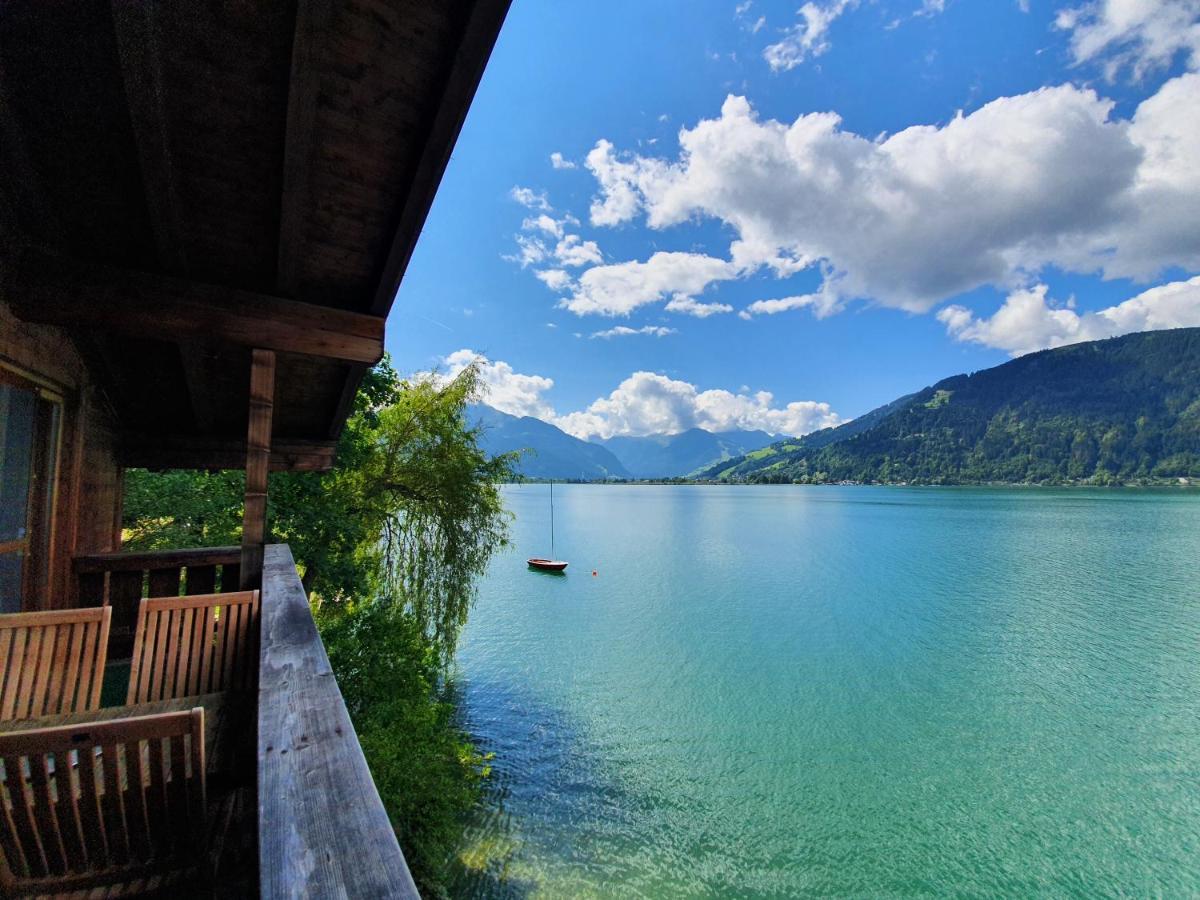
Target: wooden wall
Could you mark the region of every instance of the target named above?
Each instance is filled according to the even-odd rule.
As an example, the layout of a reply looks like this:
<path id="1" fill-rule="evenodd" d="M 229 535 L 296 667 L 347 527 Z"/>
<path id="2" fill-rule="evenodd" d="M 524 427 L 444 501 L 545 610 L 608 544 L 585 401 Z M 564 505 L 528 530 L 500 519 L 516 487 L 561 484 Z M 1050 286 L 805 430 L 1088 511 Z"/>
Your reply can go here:
<path id="1" fill-rule="evenodd" d="M 119 549 L 120 539 L 121 470 L 116 461 L 116 441 L 111 413 L 105 400 L 89 380 L 87 369 L 69 336 L 57 327 L 24 323 L 13 316 L 0 291 L 0 363 L 62 395 L 64 401 L 61 446 L 58 468 L 49 596 L 41 599 L 41 608 L 62 608 L 74 605 L 71 560 L 73 556 Z"/>

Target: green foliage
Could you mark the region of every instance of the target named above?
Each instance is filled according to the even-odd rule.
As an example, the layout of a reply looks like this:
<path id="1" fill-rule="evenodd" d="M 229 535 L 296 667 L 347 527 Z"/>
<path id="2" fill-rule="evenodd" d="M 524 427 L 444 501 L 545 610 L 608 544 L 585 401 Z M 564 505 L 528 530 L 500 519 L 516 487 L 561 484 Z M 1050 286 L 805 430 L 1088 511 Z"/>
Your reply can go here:
<path id="1" fill-rule="evenodd" d="M 720 478 L 776 483 L 895 482 L 950 484 L 990 482 L 1115 484 L 1200 477 L 1200 328 L 1138 334 L 1035 353 L 982 372 L 950 378 L 871 413 L 848 425 L 808 436 L 792 446 L 776 445 L 777 453 L 769 457 L 748 457 L 720 467 Z"/>
<path id="2" fill-rule="evenodd" d="M 240 543 L 244 489 L 244 472 L 202 472 L 180 471 L 153 473 L 143 469 L 128 469 L 125 474 L 124 493 L 124 547 L 133 550 L 226 546 Z"/>
<path id="3" fill-rule="evenodd" d="M 424 896 L 442 896 L 461 841 L 463 820 L 478 800 L 489 759 L 479 754 L 454 722 L 454 708 L 439 685 L 441 672 L 438 656 L 416 619 L 393 604 L 376 601 L 361 605 L 324 604 L 317 613 L 322 635 L 378 790 L 392 820 L 414 876 Z"/>
<path id="4" fill-rule="evenodd" d="M 328 473 L 275 473 L 270 476 L 268 522 L 272 540 L 289 542 L 315 606 L 326 646 L 373 775 L 423 893 L 437 896 L 461 834 L 464 815 L 477 800 L 487 766 L 455 724 L 442 675 L 473 600 L 475 583 L 495 551 L 507 541 L 507 521 L 497 483 L 512 478 L 514 455 L 491 458 L 479 447 L 479 432 L 466 424 L 465 409 L 479 394 L 478 371 L 472 366 L 450 381 L 431 376 L 403 381 L 385 360 L 365 377 L 339 443 L 336 465 Z M 126 546 L 132 549 L 226 545 L 240 540 L 244 477 L 241 472 L 150 472 L 130 469 L 126 479 L 125 518 Z"/>

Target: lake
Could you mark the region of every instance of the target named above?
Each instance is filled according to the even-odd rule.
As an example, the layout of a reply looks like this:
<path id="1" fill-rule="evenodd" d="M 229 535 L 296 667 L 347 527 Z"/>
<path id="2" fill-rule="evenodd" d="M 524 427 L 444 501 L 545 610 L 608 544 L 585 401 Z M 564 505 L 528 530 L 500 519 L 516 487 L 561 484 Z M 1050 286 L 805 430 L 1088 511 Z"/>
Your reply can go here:
<path id="1" fill-rule="evenodd" d="M 465 728 L 495 757 L 487 810 L 473 826 L 464 859 L 477 870 L 455 889 L 476 896 L 799 896 L 1200 894 L 1200 491 L 1160 490 L 556 485 L 557 555 L 572 564 L 565 578 L 530 572 L 523 559 L 549 553 L 548 485 L 505 487 L 505 500 L 514 515 L 512 549 L 495 560 L 461 641 L 456 677 Z"/>

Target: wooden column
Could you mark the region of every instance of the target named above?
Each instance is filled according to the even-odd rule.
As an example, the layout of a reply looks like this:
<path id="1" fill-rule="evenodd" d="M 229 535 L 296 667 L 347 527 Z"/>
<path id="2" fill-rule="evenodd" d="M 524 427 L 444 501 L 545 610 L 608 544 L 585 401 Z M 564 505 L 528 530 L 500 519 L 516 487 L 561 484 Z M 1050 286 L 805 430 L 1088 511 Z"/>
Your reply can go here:
<path id="1" fill-rule="evenodd" d="M 256 349 L 252 351 L 249 398 L 249 418 L 246 451 L 246 475 L 240 577 L 240 589 L 258 589 L 261 585 L 267 494 L 267 483 L 270 457 L 275 379 L 275 351 Z"/>

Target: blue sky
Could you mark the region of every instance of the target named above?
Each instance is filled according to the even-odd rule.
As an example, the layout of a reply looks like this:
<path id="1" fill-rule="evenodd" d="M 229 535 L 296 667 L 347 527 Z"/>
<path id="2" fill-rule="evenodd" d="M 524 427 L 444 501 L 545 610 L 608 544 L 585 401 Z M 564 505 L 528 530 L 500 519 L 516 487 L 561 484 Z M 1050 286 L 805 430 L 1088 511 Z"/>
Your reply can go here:
<path id="1" fill-rule="evenodd" d="M 897 0 L 556 2 L 514 1 L 391 315 L 387 345 L 400 369 L 455 368 L 481 354 L 493 405 L 512 413 L 537 415 L 582 436 L 743 427 L 795 433 L 842 421 L 949 375 L 996 365 L 1021 352 L 1130 331 L 1200 324 L 1200 0 L 1113 0 L 1088 4 L 1009 0 Z"/>

